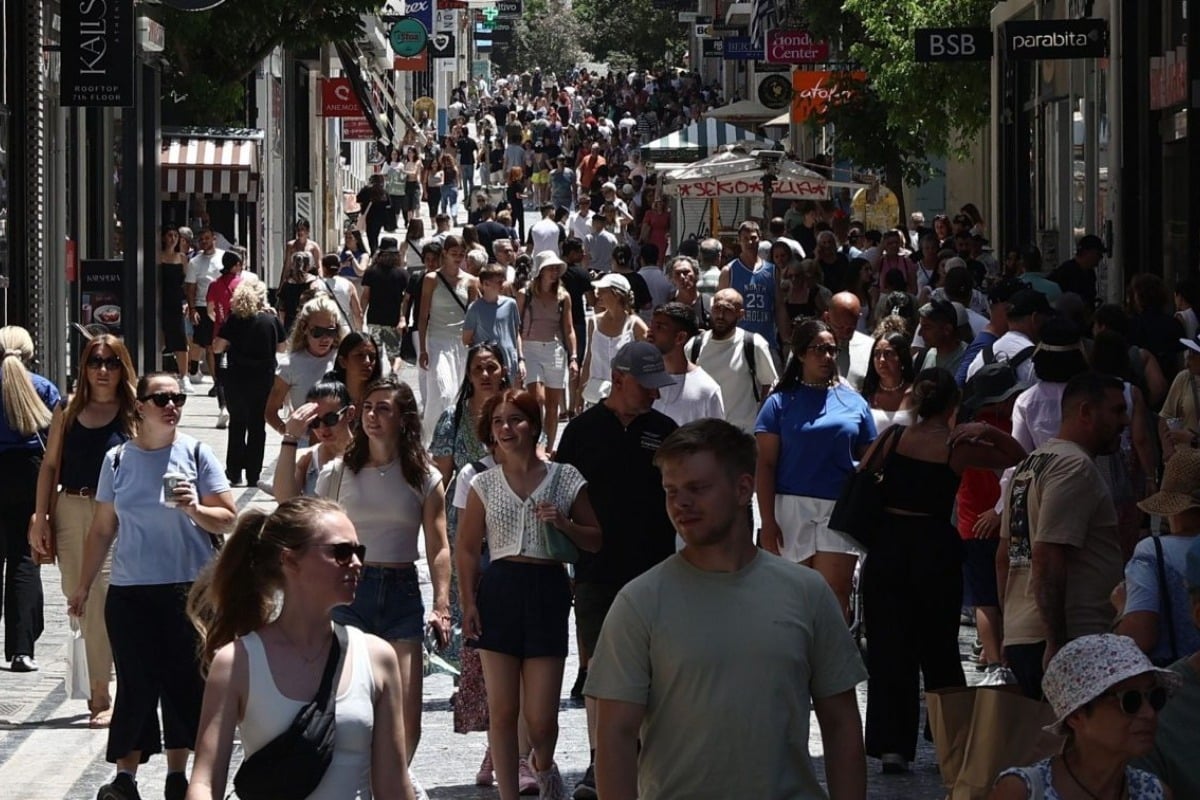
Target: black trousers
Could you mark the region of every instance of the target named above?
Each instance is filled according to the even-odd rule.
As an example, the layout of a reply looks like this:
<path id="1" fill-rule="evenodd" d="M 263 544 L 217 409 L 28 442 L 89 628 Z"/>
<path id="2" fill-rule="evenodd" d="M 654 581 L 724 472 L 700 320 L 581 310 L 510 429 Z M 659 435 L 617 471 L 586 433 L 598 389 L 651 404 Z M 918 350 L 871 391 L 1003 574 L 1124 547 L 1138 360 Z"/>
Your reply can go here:
<path id="1" fill-rule="evenodd" d="M 925 690 L 966 685 L 958 648 L 962 585 L 962 547 L 958 535 L 946 520 L 887 514 L 879 541 L 866 557 L 862 578 L 868 644 L 866 662 L 869 675 L 865 741 L 867 754 L 876 757 L 890 752 L 914 760 L 920 713 L 920 677 L 923 673 Z"/>
<path id="2" fill-rule="evenodd" d="M 240 478 L 244 470 L 248 484 L 256 482 L 262 470 L 266 438 L 265 411 L 274 376 L 265 370 L 260 373 L 240 370 L 225 370 L 224 392 L 230 418 L 229 422 L 226 467 L 227 475 L 232 479 Z"/>
<path id="3" fill-rule="evenodd" d="M 1044 641 L 1039 643 L 1008 645 L 1003 648 L 1005 661 L 1014 674 L 1023 694 L 1031 699 L 1043 700 L 1042 682 L 1043 674 L 1043 661 L 1046 645 Z"/>
<path id="4" fill-rule="evenodd" d="M 27 536 L 29 522 L 34 512 L 37 474 L 41 461 L 41 451 L 22 449 L 0 453 L 0 535 L 3 557 L 0 561 L 0 592 L 4 621 L 4 656 L 10 661 L 17 655 L 35 656 L 35 644 L 44 629 L 44 597 L 38 568 L 33 559 Z"/>
<path id="5" fill-rule="evenodd" d="M 204 685 L 197 657 L 198 636 L 186 613 L 186 599 L 191 583 L 141 586 L 111 586 L 106 600 L 105 617 L 116 669 L 117 687 L 106 752 L 107 761 L 114 763 L 134 751 L 140 751 L 141 764 L 163 749 L 195 749 Z M 160 734 L 158 711 L 161 702 L 162 726 Z"/>
<path id="6" fill-rule="evenodd" d="M 425 190 L 426 194 L 426 201 L 429 212 L 430 220 L 434 220 L 438 212 L 439 207 L 442 195 L 442 187 L 438 186 L 427 186 Z"/>

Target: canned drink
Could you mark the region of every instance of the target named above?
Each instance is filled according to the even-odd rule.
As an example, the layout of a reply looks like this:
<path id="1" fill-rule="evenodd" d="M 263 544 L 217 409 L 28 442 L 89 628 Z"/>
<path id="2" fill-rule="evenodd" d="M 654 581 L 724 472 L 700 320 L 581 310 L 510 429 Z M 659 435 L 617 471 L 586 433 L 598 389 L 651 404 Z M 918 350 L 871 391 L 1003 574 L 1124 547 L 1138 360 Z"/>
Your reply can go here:
<path id="1" fill-rule="evenodd" d="M 170 472 L 163 475 L 162 481 L 163 489 L 163 505 L 170 507 L 178 507 L 175 499 L 174 490 L 178 485 L 187 483 L 191 480 L 187 475 L 175 472 Z"/>

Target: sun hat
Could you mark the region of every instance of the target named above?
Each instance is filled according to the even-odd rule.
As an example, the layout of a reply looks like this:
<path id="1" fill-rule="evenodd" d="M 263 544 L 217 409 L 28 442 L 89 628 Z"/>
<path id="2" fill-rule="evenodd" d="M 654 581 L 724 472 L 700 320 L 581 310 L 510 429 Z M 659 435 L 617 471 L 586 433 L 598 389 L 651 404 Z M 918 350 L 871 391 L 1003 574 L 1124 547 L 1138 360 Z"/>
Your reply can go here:
<path id="1" fill-rule="evenodd" d="M 1097 634 L 1080 637 L 1064 645 L 1054 656 L 1047 667 L 1042 682 L 1043 692 L 1056 717 L 1055 722 L 1043 728 L 1048 732 L 1063 735 L 1069 732 L 1064 722 L 1071 714 L 1102 695 L 1114 685 L 1129 678 L 1148 673 L 1152 674 L 1160 685 L 1172 692 L 1182 684 L 1182 677 L 1171 670 L 1156 668 L 1131 638 L 1113 634 Z"/>
<path id="2" fill-rule="evenodd" d="M 1162 482 L 1159 491 L 1139 502 L 1137 507 L 1146 513 L 1165 516 L 1171 516 L 1191 508 L 1200 507 L 1200 450 L 1189 448 L 1179 448 L 1165 464 Z"/>
<path id="3" fill-rule="evenodd" d="M 654 389 L 676 384 L 676 380 L 666 371 L 662 355 L 656 346 L 644 341 L 634 341 L 626 344 L 615 353 L 611 361 L 612 368 L 633 376 L 643 388 Z"/>
<path id="4" fill-rule="evenodd" d="M 1020 380 L 1017 370 L 1013 369 L 1006 361 L 998 361 L 983 365 L 968 381 L 968 397 L 962 403 L 967 410 L 974 412 L 986 406 L 1003 402 L 1028 388 L 1029 384 Z"/>
<path id="5" fill-rule="evenodd" d="M 398 244 L 396 239 L 392 237 L 380 237 L 378 244 L 377 253 L 388 252 L 398 252 Z"/>
<path id="6" fill-rule="evenodd" d="M 1181 338 L 1177 341 L 1193 352 L 1200 353 L 1200 333 L 1195 338 Z"/>
<path id="7" fill-rule="evenodd" d="M 560 266 L 565 267 L 566 263 L 553 251 L 549 250 L 536 254 L 530 273 L 529 278 L 530 283 L 536 281 L 541 271 L 550 266 Z"/>
<path id="8" fill-rule="evenodd" d="M 633 293 L 629 282 L 623 275 L 616 273 L 608 273 L 592 283 L 593 289 L 597 290 L 604 289 L 608 289 L 619 292 L 627 296 Z"/>

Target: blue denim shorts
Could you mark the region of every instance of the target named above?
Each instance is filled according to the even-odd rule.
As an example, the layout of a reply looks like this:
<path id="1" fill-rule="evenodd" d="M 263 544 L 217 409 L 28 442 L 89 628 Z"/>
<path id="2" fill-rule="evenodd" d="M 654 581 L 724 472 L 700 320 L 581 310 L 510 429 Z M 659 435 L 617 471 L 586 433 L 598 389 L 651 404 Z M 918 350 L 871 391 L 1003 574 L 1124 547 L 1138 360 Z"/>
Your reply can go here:
<path id="1" fill-rule="evenodd" d="M 353 604 L 334 608 L 333 620 L 345 625 L 350 625 L 388 641 L 422 641 L 424 637 L 424 610 L 416 567 L 382 567 L 369 565 L 364 566 Z"/>

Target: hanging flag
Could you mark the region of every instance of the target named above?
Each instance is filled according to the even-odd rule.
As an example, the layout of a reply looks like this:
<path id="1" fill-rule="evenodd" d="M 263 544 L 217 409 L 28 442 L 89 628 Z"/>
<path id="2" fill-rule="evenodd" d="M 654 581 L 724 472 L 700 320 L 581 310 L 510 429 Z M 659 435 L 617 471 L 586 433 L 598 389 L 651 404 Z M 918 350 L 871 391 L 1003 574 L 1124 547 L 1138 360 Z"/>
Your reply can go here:
<path id="1" fill-rule="evenodd" d="M 750 25 L 750 37 L 756 49 L 761 52 L 764 48 L 767 31 L 779 24 L 783 9 L 780 0 L 753 0 Z"/>

